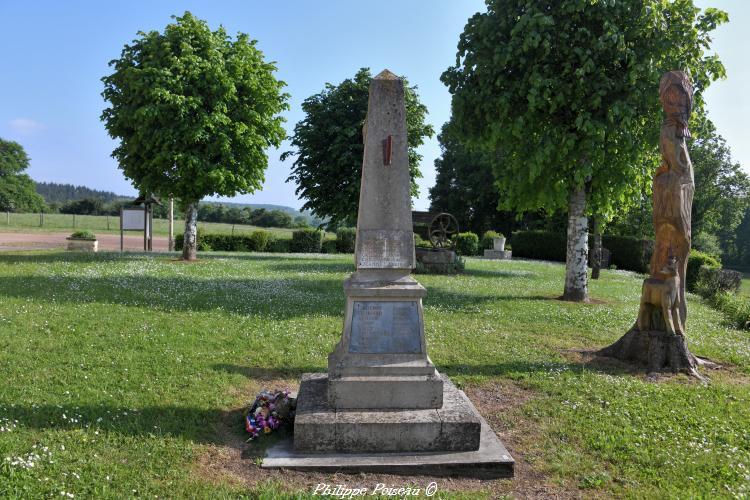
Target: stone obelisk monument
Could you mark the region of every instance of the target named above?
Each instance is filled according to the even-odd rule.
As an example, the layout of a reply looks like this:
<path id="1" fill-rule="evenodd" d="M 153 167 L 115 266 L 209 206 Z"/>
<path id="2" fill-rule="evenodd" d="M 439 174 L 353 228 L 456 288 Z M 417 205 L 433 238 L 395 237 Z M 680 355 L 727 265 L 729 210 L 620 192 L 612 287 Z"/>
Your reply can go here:
<path id="1" fill-rule="evenodd" d="M 438 408 L 442 406 L 443 382 L 427 355 L 424 334 L 422 299 L 426 290 L 409 275 L 415 266 L 415 251 L 412 228 L 409 166 L 404 91 L 402 81 L 387 70 L 375 77 L 371 86 L 364 132 L 364 150 L 355 251 L 356 272 L 344 283 L 346 302 L 345 322 L 341 341 L 329 358 L 329 375 L 328 398 L 332 407 L 343 409 L 363 408 L 398 409 Z"/>
<path id="2" fill-rule="evenodd" d="M 404 86 L 402 80 L 386 70 L 373 79 L 370 87 L 368 111 L 363 132 L 364 146 L 355 254 L 355 272 L 343 283 L 346 302 L 342 338 L 328 358 L 328 373 L 304 374 L 300 386 L 294 430 L 293 450 L 270 448 L 263 467 L 288 467 L 305 469 L 406 470 L 427 467 L 433 472 L 480 471 L 498 476 L 513 475 L 513 460 L 464 394 L 438 372 L 427 355 L 424 331 L 422 299 L 426 291 L 410 274 L 416 263 L 412 228 L 409 169 Z"/>

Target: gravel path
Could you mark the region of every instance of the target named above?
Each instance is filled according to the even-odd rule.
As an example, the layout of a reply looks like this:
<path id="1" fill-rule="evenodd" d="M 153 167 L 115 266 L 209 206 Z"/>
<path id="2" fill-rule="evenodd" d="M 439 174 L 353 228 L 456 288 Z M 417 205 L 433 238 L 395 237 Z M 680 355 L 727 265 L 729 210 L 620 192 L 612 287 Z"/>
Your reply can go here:
<path id="1" fill-rule="evenodd" d="M 13 233 L 0 233 L 0 250 L 29 250 L 67 248 L 67 233 L 46 233 L 42 232 L 26 233 Z M 98 234 L 99 250 L 120 251 L 120 236 L 116 234 Z M 124 239 L 124 249 L 131 251 L 143 251 L 143 236 L 134 234 L 126 235 Z M 154 236 L 152 248 L 156 251 L 167 251 L 168 245 L 168 238 L 161 236 Z"/>

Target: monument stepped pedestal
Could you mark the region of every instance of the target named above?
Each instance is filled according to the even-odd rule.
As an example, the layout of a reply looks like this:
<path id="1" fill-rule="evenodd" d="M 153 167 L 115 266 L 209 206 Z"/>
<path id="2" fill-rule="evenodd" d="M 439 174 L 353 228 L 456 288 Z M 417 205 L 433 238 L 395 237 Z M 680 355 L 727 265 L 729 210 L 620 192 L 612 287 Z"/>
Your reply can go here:
<path id="1" fill-rule="evenodd" d="M 467 398 L 444 376 L 440 375 L 429 358 L 425 341 L 422 299 L 427 291 L 410 275 L 416 264 L 412 225 L 406 118 L 403 82 L 391 73 L 386 70 L 372 80 L 364 132 L 364 150 L 355 251 L 356 272 L 343 284 L 346 301 L 344 325 L 341 339 L 329 357 L 327 374 L 304 374 L 298 396 L 293 445 L 283 444 L 269 449 L 262 467 L 282 467 L 306 469 L 342 469 L 412 472 L 480 473 L 498 476 L 512 475 L 513 460 Z"/>

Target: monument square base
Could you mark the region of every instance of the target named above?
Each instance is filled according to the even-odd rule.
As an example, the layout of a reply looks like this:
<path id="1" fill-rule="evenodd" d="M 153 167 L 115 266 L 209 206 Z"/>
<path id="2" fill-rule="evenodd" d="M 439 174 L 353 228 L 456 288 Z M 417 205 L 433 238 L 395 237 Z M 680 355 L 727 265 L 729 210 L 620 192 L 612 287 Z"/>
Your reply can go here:
<path id="1" fill-rule="evenodd" d="M 327 374 L 304 374 L 300 388 L 293 440 L 280 442 L 267 450 L 262 467 L 331 472 L 336 471 L 390 473 L 405 475 L 455 475 L 488 478 L 513 477 L 514 460 L 462 391 L 459 391 L 444 375 L 444 403 L 441 409 L 427 410 L 377 410 L 371 411 L 349 410 L 335 410 L 327 402 L 326 394 Z"/>
<path id="2" fill-rule="evenodd" d="M 345 282 L 346 310 L 342 339 L 329 356 L 328 403 L 335 409 L 355 409 L 412 410 L 441 408 L 443 401 L 443 381 L 427 355 L 424 337 L 422 298 L 426 290 L 409 276 L 397 281 L 365 281 L 357 274 Z"/>

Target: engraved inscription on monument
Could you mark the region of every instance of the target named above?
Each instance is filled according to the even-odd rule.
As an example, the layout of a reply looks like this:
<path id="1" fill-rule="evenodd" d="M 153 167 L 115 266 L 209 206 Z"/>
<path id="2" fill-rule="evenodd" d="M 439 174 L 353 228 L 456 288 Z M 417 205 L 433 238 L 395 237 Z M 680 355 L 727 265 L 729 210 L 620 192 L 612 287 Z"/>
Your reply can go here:
<path id="1" fill-rule="evenodd" d="M 417 301 L 355 301 L 353 305 L 353 311 L 349 352 L 356 353 L 406 353 L 413 354 L 422 352 L 421 346 L 420 323 Z"/>
<path id="2" fill-rule="evenodd" d="M 411 269 L 413 262 L 412 258 L 414 251 L 413 235 L 412 231 L 378 230 L 363 230 L 358 233 L 359 245 L 357 267 L 361 269 L 381 269 L 385 268 L 404 269 Z"/>

